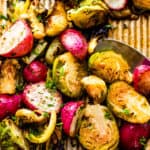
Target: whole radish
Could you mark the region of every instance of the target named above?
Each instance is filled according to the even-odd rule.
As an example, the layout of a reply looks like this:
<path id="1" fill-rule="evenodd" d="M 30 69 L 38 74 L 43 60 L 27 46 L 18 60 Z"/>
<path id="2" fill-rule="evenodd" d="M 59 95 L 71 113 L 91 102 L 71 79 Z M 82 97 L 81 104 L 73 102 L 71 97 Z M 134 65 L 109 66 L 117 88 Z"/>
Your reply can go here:
<path id="1" fill-rule="evenodd" d="M 23 75 L 26 80 L 26 81 L 34 83 L 37 82 L 44 81 L 46 78 L 47 73 L 47 69 L 46 65 L 41 62 L 37 60 L 38 61 L 34 61 L 32 62 L 24 68 L 23 73 Z"/>
<path id="2" fill-rule="evenodd" d="M 150 136 L 150 124 L 147 123 L 143 124 L 135 124 L 129 123 L 125 123 L 121 126 L 120 131 L 120 145 L 122 150 L 141 150 L 142 148 L 146 143 L 146 142 Z"/>
<path id="3" fill-rule="evenodd" d="M 150 96 L 150 66 L 146 65 L 141 65 L 139 66 L 134 69 L 133 76 L 134 88 L 139 92 L 144 95 L 148 97 Z"/>
<path id="4" fill-rule="evenodd" d="M 21 94 L 15 95 L 10 96 L 10 95 L 5 94 L 1 94 L 0 97 L 0 119 L 2 119 L 8 115 L 12 114 L 16 114 L 15 113 L 20 106 L 20 104 L 22 100 L 22 96 Z"/>
<path id="5" fill-rule="evenodd" d="M 73 29 L 68 29 L 64 31 L 60 36 L 60 40 L 65 49 L 69 51 L 76 57 L 81 60 L 82 60 L 86 57 L 88 50 L 87 51 L 88 47 L 87 41 L 86 39 L 83 35 L 82 33 L 77 30 Z"/>

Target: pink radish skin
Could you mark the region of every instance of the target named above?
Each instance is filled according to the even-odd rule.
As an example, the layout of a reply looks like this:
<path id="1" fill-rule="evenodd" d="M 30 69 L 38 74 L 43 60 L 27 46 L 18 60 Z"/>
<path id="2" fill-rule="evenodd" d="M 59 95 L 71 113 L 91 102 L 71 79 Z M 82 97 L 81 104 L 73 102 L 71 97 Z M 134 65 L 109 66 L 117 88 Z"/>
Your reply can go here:
<path id="1" fill-rule="evenodd" d="M 11 95 L 1 94 L 0 97 L 0 120 L 7 116 L 7 115 L 14 114 L 15 114 L 15 113 L 20 106 L 22 100 L 22 96 L 21 94 L 15 95 L 9 96 Z"/>
<path id="2" fill-rule="evenodd" d="M 6 57 L 18 57 L 23 56 L 30 52 L 32 48 L 33 44 L 33 37 L 32 32 L 25 20 L 18 20 L 1 36 L 0 41 L 0 55 Z"/>
<path id="3" fill-rule="evenodd" d="M 82 34 L 82 33 L 74 29 L 68 29 L 64 31 L 60 36 L 60 40 L 65 49 L 69 51 L 76 57 L 81 60 L 82 60 L 86 57 L 88 50 L 87 52 L 88 45 L 86 39 Z"/>
<path id="4" fill-rule="evenodd" d="M 47 73 L 47 66 L 41 62 L 39 61 L 34 61 L 32 62 L 24 68 L 23 73 L 23 75 L 26 80 L 26 81 L 34 83 L 36 82 L 45 81 Z"/>
<path id="5" fill-rule="evenodd" d="M 51 90 L 46 88 L 45 83 L 46 82 L 37 82 L 39 83 L 34 83 L 26 85 L 23 92 L 23 101 L 24 103 L 29 109 L 34 110 L 36 109 L 43 112 L 47 112 L 50 113 L 52 111 L 56 111 L 57 113 L 59 112 L 62 105 L 62 95 L 56 90 Z"/>
<path id="6" fill-rule="evenodd" d="M 128 2 L 128 0 L 104 0 L 108 7 L 113 10 L 120 10 L 125 8 Z"/>
<path id="7" fill-rule="evenodd" d="M 67 103 L 66 103 L 64 107 L 62 108 L 61 113 L 61 119 L 63 124 L 63 128 L 64 132 L 68 135 L 70 135 L 70 131 L 72 120 L 73 122 L 73 117 L 74 117 L 76 112 L 78 108 L 83 105 L 83 101 L 73 102 L 75 101 L 71 101 Z"/>
<path id="8" fill-rule="evenodd" d="M 141 150 L 142 148 L 142 144 L 141 146 L 140 140 L 143 138 L 147 140 L 149 137 L 150 139 L 150 124 L 146 123 L 148 124 L 137 124 L 125 123 L 120 129 L 120 145 L 122 150 Z"/>
<path id="9" fill-rule="evenodd" d="M 150 66 L 146 65 L 141 65 L 139 66 L 134 69 L 133 76 L 134 87 L 137 91 L 146 96 L 150 96 Z"/>

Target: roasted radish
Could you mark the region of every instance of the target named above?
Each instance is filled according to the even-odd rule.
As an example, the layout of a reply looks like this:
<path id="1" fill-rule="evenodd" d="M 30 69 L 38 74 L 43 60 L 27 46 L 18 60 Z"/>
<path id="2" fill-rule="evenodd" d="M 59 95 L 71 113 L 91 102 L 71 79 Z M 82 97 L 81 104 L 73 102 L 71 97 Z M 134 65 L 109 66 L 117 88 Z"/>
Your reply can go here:
<path id="1" fill-rule="evenodd" d="M 26 86 L 23 92 L 23 100 L 27 107 L 31 109 L 31 110 L 35 110 L 36 109 L 41 111 L 50 113 L 50 112 L 54 110 L 54 111 L 59 112 L 60 108 L 62 104 L 62 99 L 61 95 L 57 90 L 53 89 L 47 89 L 45 83 L 46 82 L 37 82 L 39 83 L 30 84 Z"/>
<path id="2" fill-rule="evenodd" d="M 1 36 L 0 41 L 0 55 L 6 57 L 19 57 L 25 55 L 29 52 L 31 51 L 33 44 L 33 36 L 31 30 L 27 24 L 24 20 L 18 20 Z"/>
<path id="3" fill-rule="evenodd" d="M 129 0 L 104 0 L 108 7 L 113 10 L 119 10 L 124 9 L 128 1 Z"/>
<path id="4" fill-rule="evenodd" d="M 147 123 L 143 124 L 136 124 L 126 123 L 122 125 L 120 129 L 120 145 L 122 150 L 141 150 L 143 146 L 147 144 L 146 143 L 148 139 L 150 136 L 150 124 Z"/>
<path id="5" fill-rule="evenodd" d="M 68 29 L 64 31 L 60 36 L 60 40 L 65 49 L 69 51 L 76 57 L 81 60 L 82 60 L 86 57 L 87 53 L 88 44 L 87 43 L 86 39 L 82 34 L 82 33 L 74 29 Z"/>
<path id="6" fill-rule="evenodd" d="M 71 101 L 67 103 L 66 103 L 64 107 L 62 108 L 61 113 L 61 118 L 63 125 L 64 132 L 68 135 L 72 137 L 74 137 L 76 132 L 77 126 L 77 122 L 79 118 L 79 115 L 82 115 L 81 110 L 82 110 L 81 108 L 83 107 L 83 103 L 82 101 L 74 102 L 76 101 Z"/>
<path id="7" fill-rule="evenodd" d="M 146 65 L 141 65 L 137 67 L 134 69 L 133 77 L 134 85 L 134 86 L 137 91 L 148 97 L 150 96 L 150 66 Z"/>
<path id="8" fill-rule="evenodd" d="M 47 73 L 47 69 L 46 65 L 39 61 L 34 61 L 32 62 L 24 68 L 23 73 L 23 75 L 26 80 L 26 81 L 30 82 L 34 82 L 32 83 L 37 82 L 44 81 L 46 78 Z"/>
<path id="9" fill-rule="evenodd" d="M 9 96 L 11 95 L 1 94 L 0 97 L 0 119 L 2 119 L 8 115 L 12 114 L 16 114 L 15 113 L 20 106 L 21 100 L 22 100 L 22 96 L 21 94 L 15 95 Z"/>

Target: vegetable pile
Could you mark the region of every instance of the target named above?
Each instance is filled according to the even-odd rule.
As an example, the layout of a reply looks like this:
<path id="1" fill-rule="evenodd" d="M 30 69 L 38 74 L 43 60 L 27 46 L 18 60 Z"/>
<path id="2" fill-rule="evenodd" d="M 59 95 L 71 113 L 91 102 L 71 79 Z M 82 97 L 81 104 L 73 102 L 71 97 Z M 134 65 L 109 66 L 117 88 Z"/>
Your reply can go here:
<path id="1" fill-rule="evenodd" d="M 121 55 L 116 53 L 111 49 L 104 51 L 94 51 L 95 46 L 100 39 L 106 36 L 109 28 L 113 28 L 108 23 L 108 16 L 110 17 L 112 11 L 118 13 L 130 8 L 130 4 L 139 9 L 149 10 L 148 6 L 143 6 L 145 1 L 142 2 L 142 9 L 139 5 L 139 0 L 133 0 L 132 3 L 126 0 L 113 1 L 107 0 L 102 1 L 88 0 L 70 1 L 48 0 L 9 0 L 0 2 L 0 149 L 5 150 L 30 150 L 71 149 L 67 143 L 68 138 L 77 141 L 77 145 L 80 149 L 95 150 L 106 150 L 110 149 L 114 150 L 118 149 L 125 150 L 140 150 L 149 148 L 150 134 L 150 66 L 146 65 L 137 66 L 132 73 L 129 64 Z M 122 14 L 121 18 L 127 17 Z"/>

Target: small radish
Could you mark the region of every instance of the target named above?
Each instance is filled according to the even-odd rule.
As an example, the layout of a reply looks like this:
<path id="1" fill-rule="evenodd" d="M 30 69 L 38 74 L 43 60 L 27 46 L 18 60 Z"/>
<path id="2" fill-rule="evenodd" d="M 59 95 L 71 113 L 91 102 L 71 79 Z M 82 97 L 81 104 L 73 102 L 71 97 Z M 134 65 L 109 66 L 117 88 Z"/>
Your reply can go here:
<path id="1" fill-rule="evenodd" d="M 15 95 L 10 96 L 10 95 L 5 94 L 1 94 L 0 97 L 0 119 L 2 119 L 8 115 L 15 114 L 15 113 L 20 106 L 21 100 L 22 100 L 22 96 L 21 94 Z"/>
<path id="2" fill-rule="evenodd" d="M 74 29 L 68 29 L 64 31 L 60 36 L 60 40 L 65 49 L 69 51 L 76 57 L 81 60 L 82 60 L 86 57 L 88 50 L 87 51 L 88 47 L 87 41 L 86 39 L 81 32 L 78 31 Z"/>
<path id="3" fill-rule="evenodd" d="M 125 8 L 128 2 L 128 0 L 104 0 L 104 1 L 110 9 L 115 10 L 120 10 Z"/>
<path id="4" fill-rule="evenodd" d="M 121 150 L 141 150 L 142 148 L 146 143 L 148 139 L 149 137 L 150 139 L 150 124 L 147 123 L 143 124 L 137 124 L 125 123 L 121 126 L 120 131 L 120 142 Z"/>
<path id="5" fill-rule="evenodd" d="M 134 69 L 133 76 L 134 88 L 139 92 L 144 95 L 148 97 L 150 96 L 150 66 L 146 65 L 141 65 L 139 66 Z"/>
<path id="6" fill-rule="evenodd" d="M 67 103 L 66 103 L 62 109 L 61 112 L 61 118 L 63 125 L 64 132 L 68 135 L 72 137 L 74 137 L 76 132 L 77 124 L 78 118 L 79 120 L 79 115 L 83 114 L 80 111 L 83 106 L 83 101 L 71 101 Z"/>
<path id="7" fill-rule="evenodd" d="M 45 83 L 46 82 L 37 82 L 39 83 L 34 83 L 26 85 L 26 86 L 23 92 L 23 101 L 27 107 L 33 110 L 37 109 L 41 111 L 50 113 L 51 112 L 54 110 L 54 111 L 59 112 L 60 108 L 62 104 L 62 97 L 60 93 L 57 90 L 53 89 L 47 89 Z"/>
<path id="8" fill-rule="evenodd" d="M 46 65 L 39 61 L 34 61 L 32 62 L 24 68 L 23 73 L 23 75 L 26 80 L 26 81 L 34 83 L 36 82 L 45 81 L 47 74 L 47 69 Z"/>

